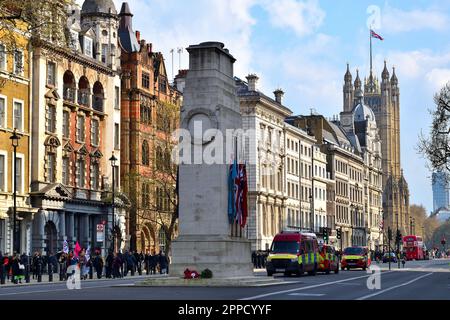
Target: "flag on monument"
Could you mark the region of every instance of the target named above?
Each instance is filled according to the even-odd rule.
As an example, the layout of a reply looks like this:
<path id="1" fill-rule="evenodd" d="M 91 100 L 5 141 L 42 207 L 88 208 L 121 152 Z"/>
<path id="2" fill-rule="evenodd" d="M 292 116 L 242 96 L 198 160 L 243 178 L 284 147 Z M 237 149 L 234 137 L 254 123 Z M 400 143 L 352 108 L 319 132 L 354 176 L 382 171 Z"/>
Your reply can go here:
<path id="1" fill-rule="evenodd" d="M 228 183 L 228 193 L 229 191 L 228 198 L 228 215 L 230 224 L 232 223 L 236 216 L 235 194 L 235 182 L 237 175 L 237 162 L 235 159 L 233 163 L 230 167 Z"/>
<path id="2" fill-rule="evenodd" d="M 237 213 L 238 221 L 242 229 L 245 227 L 248 214 L 247 203 L 247 198 L 248 188 L 247 181 L 246 164 L 239 164 L 238 186 L 238 190 Z"/>
<path id="3" fill-rule="evenodd" d="M 374 38 L 378 39 L 382 41 L 385 39 L 383 38 L 372 30 L 370 30 L 371 32 L 371 37 Z"/>
<path id="4" fill-rule="evenodd" d="M 78 257 L 81 250 L 81 248 L 77 240 L 74 251 L 74 256 L 77 257 Z"/>
<path id="5" fill-rule="evenodd" d="M 69 249 L 67 240 L 64 240 L 63 245 L 63 252 L 67 254 L 69 253 Z"/>

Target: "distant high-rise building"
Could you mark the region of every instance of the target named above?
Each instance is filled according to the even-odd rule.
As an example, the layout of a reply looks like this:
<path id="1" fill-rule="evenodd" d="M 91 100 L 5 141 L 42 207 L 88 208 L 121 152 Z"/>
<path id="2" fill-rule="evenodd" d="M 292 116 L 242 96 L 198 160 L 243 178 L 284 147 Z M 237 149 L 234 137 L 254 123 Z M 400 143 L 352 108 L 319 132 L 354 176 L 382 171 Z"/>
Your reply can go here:
<path id="1" fill-rule="evenodd" d="M 449 183 L 446 178 L 444 173 L 440 172 L 435 172 L 432 176 L 433 201 L 433 212 L 437 212 L 442 208 L 449 208 Z"/>

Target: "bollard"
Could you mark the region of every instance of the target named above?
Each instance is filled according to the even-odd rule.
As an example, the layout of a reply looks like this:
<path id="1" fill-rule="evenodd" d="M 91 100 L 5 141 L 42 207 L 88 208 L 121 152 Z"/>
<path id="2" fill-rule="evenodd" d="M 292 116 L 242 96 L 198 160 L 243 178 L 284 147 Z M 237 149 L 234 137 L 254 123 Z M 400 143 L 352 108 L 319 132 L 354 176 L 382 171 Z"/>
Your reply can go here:
<path id="1" fill-rule="evenodd" d="M 63 263 L 59 263 L 59 281 L 64 281 L 64 267 Z"/>
<path id="2" fill-rule="evenodd" d="M 49 282 L 53 282 L 53 269 L 51 264 L 48 264 L 48 274 Z"/>
<path id="3" fill-rule="evenodd" d="M 4 265 L 2 264 L 0 266 L 0 284 L 3 284 L 1 285 L 5 284 L 4 269 Z M 0 261 L 0 263 L 4 263 L 1 261 Z"/>
<path id="4" fill-rule="evenodd" d="M 30 283 L 30 274 L 29 270 L 30 272 L 29 264 L 28 264 L 24 267 L 26 268 L 25 271 L 25 279 L 26 283 Z"/>
<path id="5" fill-rule="evenodd" d="M 91 264 L 89 267 L 89 279 L 93 279 L 93 268 Z"/>

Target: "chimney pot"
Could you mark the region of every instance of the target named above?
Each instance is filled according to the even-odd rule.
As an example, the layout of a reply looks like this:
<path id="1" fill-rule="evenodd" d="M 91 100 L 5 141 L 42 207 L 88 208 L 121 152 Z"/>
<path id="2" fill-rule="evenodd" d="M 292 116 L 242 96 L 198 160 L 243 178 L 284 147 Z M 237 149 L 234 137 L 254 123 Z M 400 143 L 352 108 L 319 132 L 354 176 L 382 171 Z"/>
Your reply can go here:
<path id="1" fill-rule="evenodd" d="M 284 95 L 284 91 L 283 93 L 282 89 L 278 89 L 274 91 L 275 99 L 276 102 L 280 104 L 282 104 L 282 99 Z"/>
<path id="2" fill-rule="evenodd" d="M 256 74 L 249 74 L 246 78 L 248 82 L 248 90 L 251 91 L 257 91 L 256 88 L 257 81 L 259 80 L 259 79 Z"/>

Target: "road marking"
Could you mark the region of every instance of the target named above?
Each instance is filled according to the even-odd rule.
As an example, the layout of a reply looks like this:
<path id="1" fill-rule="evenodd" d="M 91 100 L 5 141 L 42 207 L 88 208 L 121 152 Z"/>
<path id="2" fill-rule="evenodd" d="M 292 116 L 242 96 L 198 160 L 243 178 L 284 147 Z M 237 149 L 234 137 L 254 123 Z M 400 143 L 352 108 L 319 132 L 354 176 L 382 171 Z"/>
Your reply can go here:
<path id="1" fill-rule="evenodd" d="M 364 276 L 355 277 L 347 279 L 346 279 L 330 282 L 323 283 L 300 288 L 291 289 L 268 293 L 250 297 L 238 299 L 241 300 L 254 300 L 270 296 L 284 294 L 299 291 L 315 288 L 325 286 L 346 282 L 359 279 L 367 278 L 372 275 L 366 275 Z M 394 272 L 395 271 L 386 271 L 388 272 L 384 272 L 381 274 L 386 274 Z"/>
<path id="2" fill-rule="evenodd" d="M 324 294 L 319 294 L 309 293 L 311 294 L 305 293 L 292 293 L 288 295 L 293 296 L 309 296 L 318 297 L 326 295 Z"/>
<path id="3" fill-rule="evenodd" d="M 393 290 L 397 288 L 411 284 L 421 279 L 429 276 L 433 274 L 434 273 L 430 273 L 423 275 L 407 282 L 402 284 L 391 287 L 365 296 L 361 297 L 355 300 L 365 300 L 372 297 L 382 294 L 389 291 Z"/>

